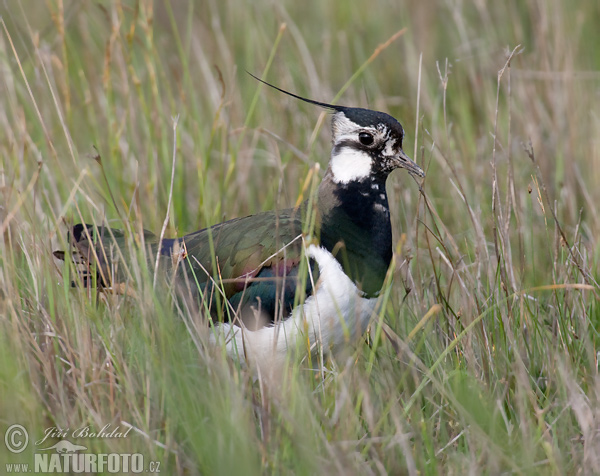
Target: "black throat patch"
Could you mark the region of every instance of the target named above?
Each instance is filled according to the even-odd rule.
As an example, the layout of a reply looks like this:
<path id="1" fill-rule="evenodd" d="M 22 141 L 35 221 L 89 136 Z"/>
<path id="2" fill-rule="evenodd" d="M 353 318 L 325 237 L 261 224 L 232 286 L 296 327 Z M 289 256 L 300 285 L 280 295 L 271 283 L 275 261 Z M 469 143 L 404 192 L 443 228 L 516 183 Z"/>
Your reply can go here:
<path id="1" fill-rule="evenodd" d="M 368 297 L 375 297 L 381 289 L 392 257 L 392 236 L 389 207 L 385 186 L 385 177 L 371 176 L 363 180 L 340 184 L 328 181 L 326 186 L 329 190 L 320 190 L 320 201 L 325 202 L 319 204 L 322 220 L 320 234 L 321 244 L 333 254 L 341 265 L 344 271 Z"/>

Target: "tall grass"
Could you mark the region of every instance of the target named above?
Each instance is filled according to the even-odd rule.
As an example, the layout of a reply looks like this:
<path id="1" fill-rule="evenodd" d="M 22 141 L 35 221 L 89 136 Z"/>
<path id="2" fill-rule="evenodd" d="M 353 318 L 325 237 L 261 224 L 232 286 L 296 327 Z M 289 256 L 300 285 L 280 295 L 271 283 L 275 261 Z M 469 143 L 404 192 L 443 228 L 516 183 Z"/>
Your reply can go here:
<path id="1" fill-rule="evenodd" d="M 202 2 L 7 2 L 1 7 L 0 66 L 0 429 L 22 423 L 36 441 L 48 427 L 70 428 L 116 426 L 133 429 L 126 439 L 85 439 L 90 452 L 142 453 L 162 463 L 163 474 L 344 473 L 441 474 L 492 473 L 594 474 L 600 472 L 600 385 L 597 353 L 600 319 L 598 302 L 600 117 L 599 2 L 433 2 L 252 2 L 207 0 Z M 421 190 L 405 173 L 391 176 L 388 187 L 398 248 L 381 322 L 373 324 L 367 340 L 315 373 L 294 360 L 274 384 L 227 361 L 220 349 L 208 346 L 202 318 L 164 302 L 141 267 L 132 269 L 132 294 L 106 295 L 69 286 L 75 270 L 56 262 L 51 251 L 65 246 L 67 225 L 82 221 L 159 233 L 167 216 L 166 236 L 189 232 L 229 218 L 294 204 L 304 194 L 309 173 L 322 174 L 330 151 L 326 114 L 261 86 L 243 71 L 261 74 L 284 89 L 329 102 L 357 72 L 338 102 L 383 110 L 396 116 L 408 130 L 405 146 L 428 173 Z M 32 462 L 32 443 L 22 455 L 10 454 L 1 443 L 1 461 Z"/>

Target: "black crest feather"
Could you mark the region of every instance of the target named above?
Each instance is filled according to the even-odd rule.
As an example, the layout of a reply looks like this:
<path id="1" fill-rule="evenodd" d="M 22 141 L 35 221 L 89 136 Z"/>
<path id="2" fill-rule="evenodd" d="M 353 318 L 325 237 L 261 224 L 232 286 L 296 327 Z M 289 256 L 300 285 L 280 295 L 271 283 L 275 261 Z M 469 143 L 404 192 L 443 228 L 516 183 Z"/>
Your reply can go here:
<path id="1" fill-rule="evenodd" d="M 344 106 L 330 104 L 313 100 L 311 99 L 305 98 L 290 92 L 282 89 L 267 82 L 247 71 L 246 71 L 249 75 L 258 81 L 268 86 L 285 94 L 305 102 L 338 112 L 347 110 L 348 108 Z"/>
<path id="2" fill-rule="evenodd" d="M 325 108 L 335 112 L 341 112 L 350 120 L 360 126 L 365 127 L 376 127 L 379 125 L 384 125 L 396 133 L 401 140 L 404 135 L 404 131 L 400 123 L 393 117 L 386 113 L 363 108 L 352 107 L 330 104 L 306 98 L 282 89 L 269 83 L 246 71 L 251 76 L 258 81 L 272 88 L 285 94 L 305 102 Z"/>

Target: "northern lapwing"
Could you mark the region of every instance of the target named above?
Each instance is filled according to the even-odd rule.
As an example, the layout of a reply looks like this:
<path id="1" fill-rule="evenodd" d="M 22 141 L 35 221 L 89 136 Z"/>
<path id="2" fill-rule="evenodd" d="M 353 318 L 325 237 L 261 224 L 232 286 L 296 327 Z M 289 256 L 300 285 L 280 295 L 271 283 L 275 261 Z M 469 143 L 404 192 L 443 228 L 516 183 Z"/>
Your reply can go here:
<path id="1" fill-rule="evenodd" d="M 424 177 L 424 171 L 404 153 L 402 146 L 404 130 L 396 119 L 383 112 L 324 103 L 298 96 L 256 78 L 274 89 L 305 102 L 327 109 L 332 112 L 332 147 L 329 165 L 315 195 L 298 207 L 233 219 L 178 238 L 159 240 L 155 235 L 144 231 L 144 240 L 155 256 L 160 252 L 160 271 L 165 276 L 173 276 L 179 288 L 187 289 L 214 325 L 211 340 L 225 343 L 228 354 L 237 359 L 280 360 L 290 348 L 304 348 L 314 352 L 320 345 L 325 353 L 338 349 L 365 332 L 376 307 L 392 257 L 392 233 L 386 181 L 392 171 L 402 167 L 415 177 Z M 115 245 L 122 248 L 125 238 L 123 231 L 78 224 L 70 229 L 71 258 L 85 266 L 84 281 L 88 286 L 92 280 L 100 287 L 122 286 L 123 274 L 115 271 Z M 65 252 L 54 252 L 58 258 L 65 259 Z"/>

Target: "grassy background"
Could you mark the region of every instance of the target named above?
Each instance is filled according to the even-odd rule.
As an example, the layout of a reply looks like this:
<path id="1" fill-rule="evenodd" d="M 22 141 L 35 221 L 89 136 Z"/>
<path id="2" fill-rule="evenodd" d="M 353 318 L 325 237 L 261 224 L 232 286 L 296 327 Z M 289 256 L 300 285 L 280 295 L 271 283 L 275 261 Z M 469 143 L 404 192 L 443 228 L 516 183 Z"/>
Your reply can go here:
<path id="1" fill-rule="evenodd" d="M 600 472 L 600 384 L 597 353 L 599 333 L 600 183 L 600 3 L 592 1 L 445 2 L 441 1 L 299 2 L 210 0 L 195 2 L 7 1 L 0 6 L 0 357 L 0 430 L 19 422 L 38 440 L 46 427 L 135 427 L 129 438 L 84 440 L 92 452 L 139 452 L 161 462 L 163 474 L 349 473 L 438 474 L 495 473 L 591 474 Z M 136 296 L 102 296 L 69 287 L 71 269 L 58 266 L 51 251 L 65 246 L 66 225 L 83 220 L 159 232 L 168 210 L 172 162 L 176 170 L 167 234 L 187 232 L 233 217 L 296 203 L 312 172 L 321 175 L 330 151 L 327 114 L 260 86 L 243 71 L 261 74 L 280 87 L 326 102 L 342 92 L 339 103 L 383 110 L 399 118 L 408 133 L 404 148 L 428 171 L 421 193 L 406 173 L 393 174 L 388 183 L 398 253 L 382 319 L 391 338 L 382 338 L 374 325 L 368 343 L 354 347 L 352 356 L 329 363 L 323 374 L 293 362 L 275 385 L 228 363 L 219 350 L 206 346 L 206 331 L 197 318 L 164 304 L 140 269 L 132 270 Z M 32 462 L 33 444 L 21 455 L 10 454 L 0 444 L 0 461 Z"/>

